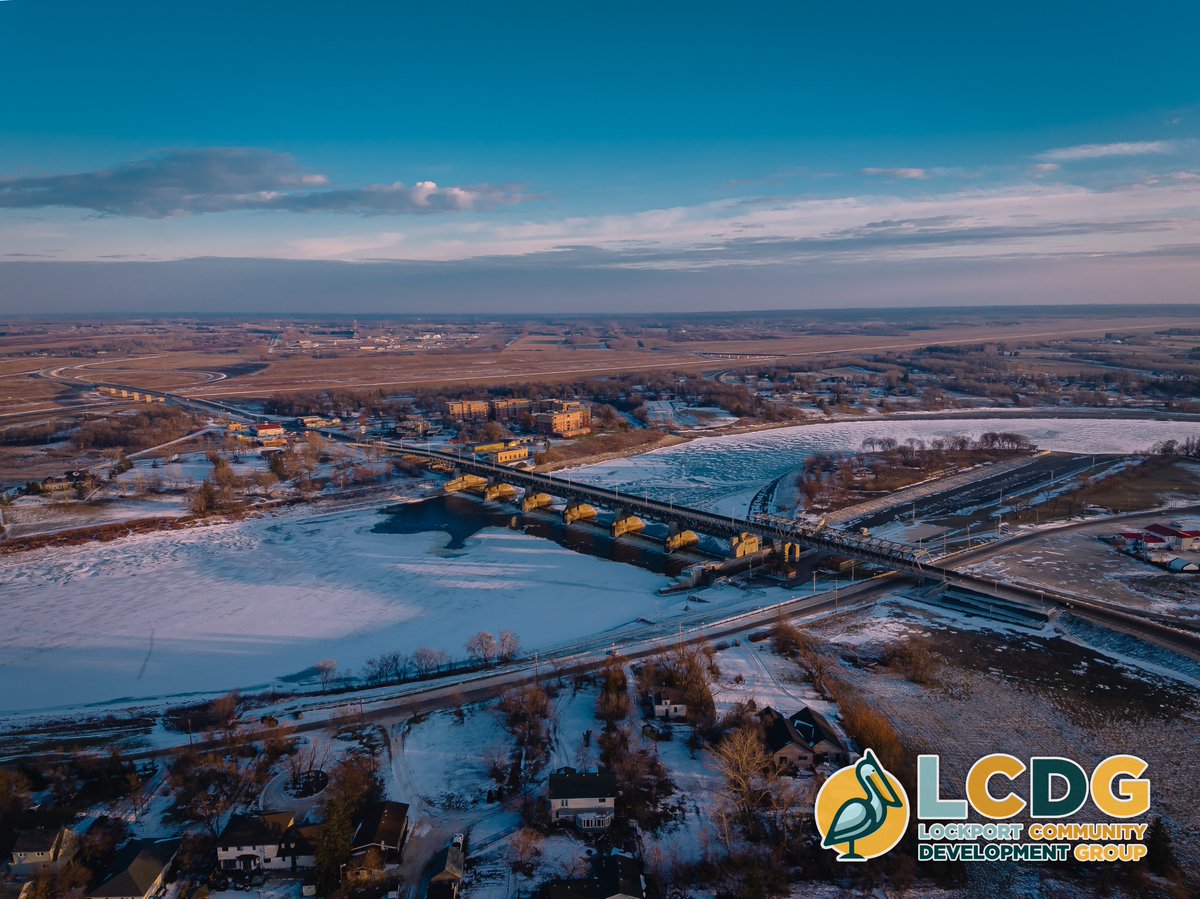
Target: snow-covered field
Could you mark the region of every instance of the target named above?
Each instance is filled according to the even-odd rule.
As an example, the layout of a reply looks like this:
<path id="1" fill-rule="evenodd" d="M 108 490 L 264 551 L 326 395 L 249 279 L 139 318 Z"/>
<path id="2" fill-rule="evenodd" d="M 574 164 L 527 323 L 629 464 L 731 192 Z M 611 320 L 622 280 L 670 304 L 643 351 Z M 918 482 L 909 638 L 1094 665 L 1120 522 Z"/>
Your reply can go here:
<path id="1" fill-rule="evenodd" d="M 0 563 L 0 711 L 71 705 L 128 697 L 245 688 L 298 672 L 326 658 L 356 672 L 366 659 L 386 650 L 410 651 L 425 645 L 463 658 L 465 638 L 479 630 L 512 629 L 528 648 L 548 647 L 602 633 L 655 613 L 654 592 L 664 579 L 640 568 L 572 552 L 546 540 L 502 529 L 482 530 L 462 550 L 446 551 L 446 533 L 407 535 L 371 533 L 381 516 L 363 510 L 319 516 L 288 514 L 184 531 L 149 534 L 108 543 L 20 554 Z"/>
<path id="2" fill-rule="evenodd" d="M 689 505 L 712 506 L 734 493 L 746 492 L 747 498 L 765 483 L 797 467 L 812 453 L 859 450 L 865 437 L 891 437 L 901 442 L 911 437 L 925 440 L 959 434 L 977 437 L 988 430 L 1022 433 L 1043 449 L 1079 453 L 1126 453 L 1144 451 L 1159 440 L 1200 435 L 1200 422 L 1032 417 L 941 420 L 878 420 L 846 421 L 791 427 L 738 435 L 705 437 L 638 456 L 593 465 L 566 473 L 568 477 Z"/>

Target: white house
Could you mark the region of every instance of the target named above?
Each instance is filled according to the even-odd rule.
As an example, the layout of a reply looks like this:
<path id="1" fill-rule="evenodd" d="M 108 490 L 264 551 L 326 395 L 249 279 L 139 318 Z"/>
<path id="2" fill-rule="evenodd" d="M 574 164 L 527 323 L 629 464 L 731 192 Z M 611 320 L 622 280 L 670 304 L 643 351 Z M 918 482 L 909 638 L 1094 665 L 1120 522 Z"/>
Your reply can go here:
<path id="1" fill-rule="evenodd" d="M 687 716 L 687 706 L 684 700 L 683 691 L 672 688 L 664 688 L 649 693 L 647 705 L 653 708 L 653 718 L 665 720 L 684 720 Z"/>
<path id="2" fill-rule="evenodd" d="M 581 831 L 590 832 L 603 830 L 610 826 L 614 816 L 617 791 L 615 776 L 609 772 L 580 772 L 570 767 L 562 767 L 550 775 L 548 790 L 552 821 L 572 824 Z"/>
<path id="3" fill-rule="evenodd" d="M 252 872 L 262 870 L 292 870 L 315 867 L 314 828 L 298 826 L 291 812 L 256 815 L 233 815 L 218 839 L 217 856 L 219 868 L 227 872 Z"/>
<path id="4" fill-rule="evenodd" d="M 74 858 L 79 846 L 78 836 L 72 829 L 61 827 L 56 830 L 52 829 L 42 829 L 26 831 L 19 833 L 12 849 L 10 859 L 10 867 L 13 874 L 19 877 L 25 877 L 51 870 L 56 870 L 64 866 Z"/>

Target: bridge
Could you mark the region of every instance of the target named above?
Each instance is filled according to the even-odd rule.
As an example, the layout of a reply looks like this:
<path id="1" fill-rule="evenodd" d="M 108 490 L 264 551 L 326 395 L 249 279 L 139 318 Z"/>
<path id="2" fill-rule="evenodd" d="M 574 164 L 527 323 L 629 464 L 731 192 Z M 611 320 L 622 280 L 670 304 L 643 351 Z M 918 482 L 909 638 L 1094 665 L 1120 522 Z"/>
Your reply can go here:
<path id="1" fill-rule="evenodd" d="M 772 542 L 785 560 L 791 546 L 842 556 L 939 584 L 943 590 L 965 589 L 977 595 L 1020 605 L 1042 613 L 1059 608 L 1108 628 L 1140 637 L 1200 661 L 1200 635 L 1175 624 L 1121 609 L 1110 604 L 1058 592 L 1041 586 L 990 578 L 956 570 L 911 545 L 798 522 L 760 512 L 748 518 L 730 517 L 544 473 L 515 469 L 469 455 L 395 441 L 381 441 L 382 447 L 406 456 L 417 457 L 491 488 L 503 483 L 523 488 L 527 497 L 556 497 L 578 506 L 598 505 L 616 512 L 618 521 L 632 516 L 648 518 L 670 525 L 673 533 L 684 534 L 691 530 L 730 539 L 736 552 L 738 543 L 749 535 Z"/>
<path id="2" fill-rule="evenodd" d="M 833 528 L 809 526 L 760 511 L 749 519 L 724 516 L 545 474 L 514 469 L 472 456 L 442 451 L 400 441 L 380 441 L 379 446 L 402 455 L 424 458 L 443 471 L 456 471 L 485 479 L 491 488 L 506 484 L 525 489 L 525 498 L 535 500 L 533 507 L 548 505 L 551 497 L 558 497 L 578 506 L 597 504 L 617 512 L 619 519 L 645 517 L 671 525 L 676 547 L 695 543 L 695 530 L 741 542 L 743 534 L 773 541 L 785 561 L 797 546 L 838 555 L 916 577 L 920 581 L 938 581 L 946 588 L 959 587 L 1037 609 L 1058 608 L 1102 626 L 1147 640 L 1200 662 L 1200 634 L 1175 622 L 1120 608 L 1109 603 L 1060 592 L 1038 585 L 988 578 L 960 571 L 932 559 L 927 552 L 905 544 L 858 535 Z M 65 376 L 53 370 L 43 370 L 38 376 L 77 386 L 140 390 L 145 394 L 200 411 L 218 412 L 243 421 L 262 421 L 266 418 L 218 401 L 195 398 L 164 391 Z M 342 441 L 354 440 L 345 433 L 321 431 L 326 436 Z M 505 498 L 507 491 L 497 490 L 491 498 Z"/>
<path id="3" fill-rule="evenodd" d="M 547 495 L 565 500 L 570 504 L 601 506 L 617 513 L 619 522 L 630 517 L 648 518 L 667 524 L 679 531 L 698 531 L 712 536 L 738 540 L 748 533 L 781 548 L 789 544 L 928 577 L 930 573 L 928 553 L 906 544 L 796 522 L 791 519 L 761 514 L 749 519 L 712 513 L 610 488 L 586 484 L 551 474 L 515 469 L 469 454 L 437 450 L 405 442 L 383 441 L 382 446 L 397 453 L 452 467 L 466 485 L 490 485 L 507 484 L 525 489 L 527 496 Z"/>

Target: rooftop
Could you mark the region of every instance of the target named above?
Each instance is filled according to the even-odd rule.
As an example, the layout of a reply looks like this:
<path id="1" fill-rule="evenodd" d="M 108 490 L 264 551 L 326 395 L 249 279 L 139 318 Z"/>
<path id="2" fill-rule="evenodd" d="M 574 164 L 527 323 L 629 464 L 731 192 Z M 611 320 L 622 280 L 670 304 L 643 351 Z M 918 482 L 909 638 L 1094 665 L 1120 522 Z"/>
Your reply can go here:
<path id="1" fill-rule="evenodd" d="M 600 797 L 615 797 L 617 792 L 616 777 L 610 772 L 580 772 L 570 767 L 564 767 L 549 775 L 549 795 L 551 799 L 578 799 Z"/>

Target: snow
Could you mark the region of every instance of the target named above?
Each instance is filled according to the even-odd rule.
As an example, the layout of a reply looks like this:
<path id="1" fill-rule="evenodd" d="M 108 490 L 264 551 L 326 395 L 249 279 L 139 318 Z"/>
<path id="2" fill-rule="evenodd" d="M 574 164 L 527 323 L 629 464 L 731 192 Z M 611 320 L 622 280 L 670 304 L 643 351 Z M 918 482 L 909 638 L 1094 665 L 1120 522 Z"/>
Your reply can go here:
<path id="1" fill-rule="evenodd" d="M 11 505 L 4 515 L 12 536 L 26 536 L 84 527 L 92 527 L 150 517 L 181 517 L 189 512 L 187 495 L 149 494 L 136 497 L 106 497 L 85 503 L 69 499 L 48 498 L 43 496 L 21 497 Z"/>
<path id="2" fill-rule="evenodd" d="M 1160 440 L 1200 435 L 1200 422 L 1039 417 L 1007 418 L 842 421 L 782 428 L 746 434 L 706 437 L 638 456 L 596 464 L 571 471 L 567 476 L 587 483 L 598 483 L 639 494 L 643 491 L 658 499 L 708 508 L 735 493 L 755 488 L 796 468 L 813 453 L 857 451 L 866 437 L 893 438 L 901 442 L 911 437 L 925 440 L 959 434 L 975 438 L 987 431 L 1015 432 L 1027 436 L 1042 449 L 1092 454 L 1143 452 Z"/>
<path id="3" fill-rule="evenodd" d="M 653 613 L 661 577 L 643 569 L 573 552 L 552 542 L 503 529 L 481 530 L 460 550 L 448 550 L 444 532 L 407 535 L 371 533 L 381 516 L 362 510 L 322 515 L 284 514 L 190 530 L 139 535 L 114 543 L 33 552 L 0 560 L 0 618 L 7 625 L 0 637 L 0 709 L 13 710 L 91 703 L 121 697 L 246 688 L 302 671 L 323 658 L 355 670 L 380 651 L 436 647 L 462 658 L 465 639 L 480 629 L 514 631 L 527 649 L 542 648 L 610 631 Z"/>

